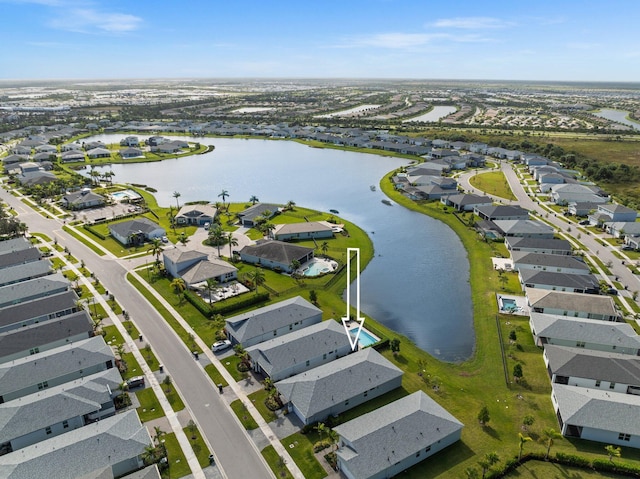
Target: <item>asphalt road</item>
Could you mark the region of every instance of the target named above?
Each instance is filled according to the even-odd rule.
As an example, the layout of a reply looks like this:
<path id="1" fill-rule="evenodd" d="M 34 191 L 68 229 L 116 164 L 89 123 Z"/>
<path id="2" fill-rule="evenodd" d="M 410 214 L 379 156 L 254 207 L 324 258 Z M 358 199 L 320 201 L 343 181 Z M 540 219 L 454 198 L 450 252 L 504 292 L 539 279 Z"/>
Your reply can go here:
<path id="1" fill-rule="evenodd" d="M 92 271 L 108 291 L 113 294 L 123 309 L 127 310 L 143 337 L 143 341 L 151 345 L 156 355 L 180 392 L 195 421 L 213 449 L 220 465 L 226 476 L 230 478 L 268 478 L 273 477 L 253 444 L 221 399 L 217 390 L 186 347 L 164 320 L 124 278 L 129 267 L 128 261 L 98 256 L 83 244 L 63 231 L 60 221 L 45 218 L 1 188 L 0 197 L 18 212 L 20 220 L 27 224 L 30 232 L 40 232 L 57 239 L 60 245 L 68 247 L 74 257 L 84 260 L 87 268 Z"/>

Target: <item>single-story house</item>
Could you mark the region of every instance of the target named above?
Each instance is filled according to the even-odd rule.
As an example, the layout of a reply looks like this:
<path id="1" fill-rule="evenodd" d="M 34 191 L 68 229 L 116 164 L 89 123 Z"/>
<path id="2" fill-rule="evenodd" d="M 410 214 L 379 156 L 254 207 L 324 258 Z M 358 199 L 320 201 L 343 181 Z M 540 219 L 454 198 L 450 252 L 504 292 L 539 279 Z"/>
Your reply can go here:
<path id="1" fill-rule="evenodd" d="M 138 148 L 131 147 L 119 150 L 119 153 L 123 159 L 127 159 L 138 158 L 144 157 L 144 154 L 142 150 Z"/>
<path id="2" fill-rule="evenodd" d="M 70 150 L 62 154 L 60 159 L 62 163 L 75 162 L 85 162 L 85 155 L 82 151 L 76 150 Z"/>
<path id="3" fill-rule="evenodd" d="M 53 145 L 49 144 L 43 144 L 45 145 L 40 145 L 35 147 L 35 151 L 39 153 L 43 152 L 48 153 L 53 153 L 53 154 L 57 153 L 57 147 Z"/>
<path id="4" fill-rule="evenodd" d="M 175 218 L 176 223 L 180 225 L 193 225 L 202 226 L 207 223 L 212 224 L 218 213 L 217 209 L 212 204 L 197 204 L 195 205 L 183 205 L 180 209 Z"/>
<path id="5" fill-rule="evenodd" d="M 3 158 L 2 159 L 3 166 L 8 167 L 15 165 L 20 163 L 29 161 L 29 155 L 25 155 L 13 154 L 7 156 Z"/>
<path id="6" fill-rule="evenodd" d="M 101 141 L 90 141 L 92 142 L 84 143 L 82 145 L 85 151 L 89 151 L 98 148 L 100 148 L 108 150 L 107 145 Z"/>
<path id="7" fill-rule="evenodd" d="M 109 224 L 108 228 L 112 236 L 122 244 L 126 246 L 141 244 L 148 240 L 159 238 L 166 235 L 166 231 L 161 226 L 146 218 L 138 218 L 122 222 Z"/>
<path id="8" fill-rule="evenodd" d="M 268 377 L 274 382 L 279 381 L 329 362 L 352 352 L 351 344 L 343 325 L 333 320 L 326 320 L 258 344 L 246 348 L 254 371 L 261 373 Z"/>
<path id="9" fill-rule="evenodd" d="M 13 250 L 4 250 L 0 249 L 0 270 L 14 266 L 40 260 L 42 255 L 38 249 L 30 245 L 30 247 Z"/>
<path id="10" fill-rule="evenodd" d="M 58 180 L 57 176 L 53 173 L 48 171 L 37 170 L 39 171 L 33 171 L 23 174 L 17 176 L 16 180 L 25 186 L 29 186 L 49 184 Z"/>
<path id="11" fill-rule="evenodd" d="M 272 218 L 280 209 L 279 205 L 263 203 L 257 203 L 237 214 L 238 217 L 242 226 L 249 227 L 255 226 L 255 220 L 259 217 L 264 217 L 265 212 L 268 214 L 268 218 Z"/>
<path id="12" fill-rule="evenodd" d="M 338 426 L 334 430 L 339 436 L 338 448 L 336 452 L 338 467 L 342 475 L 349 479 L 369 478 L 374 479 L 386 479 L 397 475 L 460 440 L 463 424 L 421 390 Z"/>
<path id="13" fill-rule="evenodd" d="M 508 250 L 512 252 L 521 252 L 556 255 L 572 255 L 572 250 L 571 243 L 567 240 L 562 239 L 529 237 L 515 237 L 511 236 L 505 238 L 505 244 Z"/>
<path id="14" fill-rule="evenodd" d="M 52 263 L 48 260 L 44 259 L 39 261 L 34 261 L 24 264 L 19 264 L 3 268 L 0 277 L 0 287 L 25 281 L 49 275 L 53 272 Z"/>
<path id="15" fill-rule="evenodd" d="M 562 184 L 566 182 L 566 178 L 562 175 L 558 173 L 547 173 L 539 175 L 539 188 L 540 192 L 546 193 L 550 191 L 552 186 L 558 184 Z"/>
<path id="16" fill-rule="evenodd" d="M 334 236 L 332 226 L 326 222 L 321 221 L 319 222 L 307 222 L 276 225 L 273 234 L 274 239 L 282 241 L 309 239 L 318 239 L 331 238 Z"/>
<path id="17" fill-rule="evenodd" d="M 289 412 L 293 412 L 304 424 L 310 424 L 344 412 L 401 386 L 403 372 L 374 349 L 367 348 L 294 376 L 277 382 L 275 386 L 280 394 Z"/>
<path id="18" fill-rule="evenodd" d="M 110 158 L 111 156 L 111 151 L 107 149 L 99 147 L 98 147 L 87 151 L 87 155 L 90 159 L 105 158 Z"/>
<path id="19" fill-rule="evenodd" d="M 195 288 L 207 282 L 207 280 L 212 279 L 221 284 L 237 279 L 237 268 L 229 263 L 217 258 L 213 258 L 201 261 L 179 271 L 180 277 L 184 280 L 185 284 L 188 288 Z"/>
<path id="20" fill-rule="evenodd" d="M 76 304 L 78 298 L 74 291 L 70 290 L 65 292 L 50 296 L 21 303 L 10 305 L 0 309 L 0 333 L 6 332 L 11 330 L 25 328 L 29 325 L 47 321 L 51 319 L 58 319 L 73 313 L 77 311 Z"/>
<path id="21" fill-rule="evenodd" d="M 538 313 L 532 311 L 530 315 L 530 326 L 536 345 L 541 346 L 548 344 L 627 354 L 636 356 L 640 355 L 640 337 L 629 324 L 622 322 L 608 322 L 563 316 Z"/>
<path id="22" fill-rule="evenodd" d="M 533 220 L 493 220 L 494 223 L 504 237 L 515 237 L 538 238 L 552 239 L 554 236 L 554 229 L 541 221 Z"/>
<path id="23" fill-rule="evenodd" d="M 592 294 L 600 294 L 600 286 L 596 277 L 591 274 L 572 274 L 547 271 L 543 271 L 535 269 L 520 269 L 518 272 L 519 279 L 523 289 L 528 288 L 536 288 L 557 291 Z"/>
<path id="24" fill-rule="evenodd" d="M 153 147 L 151 147 L 151 151 L 160 153 L 169 154 L 173 154 L 178 153 L 182 150 L 182 146 L 173 141 L 168 141 L 170 142 L 165 142 Z"/>
<path id="25" fill-rule="evenodd" d="M 240 251 L 240 257 L 242 261 L 253 264 L 257 264 L 272 269 L 279 269 L 286 272 L 292 272 L 292 261 L 298 261 L 300 265 L 305 263 L 314 257 L 314 249 L 275 240 L 258 241 L 255 245 L 248 245 L 243 247 Z"/>
<path id="26" fill-rule="evenodd" d="M 592 388 L 581 388 L 553 383 L 551 398 L 561 430 L 562 436 L 584 439 L 598 442 L 609 445 L 616 445 L 635 448 L 640 448 L 640 397 L 631 395 L 619 394 Z"/>
<path id="27" fill-rule="evenodd" d="M 585 350 L 578 348 L 550 345 L 544 347 L 543 357 L 552 383 L 580 387 L 600 389 L 615 393 L 640 395 L 640 357 L 616 353 Z"/>
<path id="28" fill-rule="evenodd" d="M 572 183 L 566 183 L 568 184 L 552 185 L 550 195 L 551 199 L 555 204 L 562 205 L 568 205 L 573 202 L 579 203 L 582 202 L 587 202 L 599 204 L 603 204 L 608 202 L 608 198 L 604 196 L 599 196 L 594 188 L 588 186 Z"/>
<path id="29" fill-rule="evenodd" d="M 227 319 L 225 328 L 227 335 L 233 344 L 241 344 L 246 348 L 274 338 L 306 327 L 322 321 L 322 311 L 301 297 L 297 296 L 290 299 L 282 301 L 236 316 Z"/>
<path id="30" fill-rule="evenodd" d="M 29 161 L 29 162 L 20 163 L 19 166 L 20 171 L 22 175 L 26 175 L 25 174 L 39 171 L 41 166 L 39 163 Z"/>
<path id="31" fill-rule="evenodd" d="M 525 293 L 530 310 L 537 313 L 568 316 L 579 318 L 609 321 L 620 321 L 621 317 L 615 306 L 613 299 L 607 295 L 600 295 L 564 292 L 533 288 L 525 288 Z"/>
<path id="32" fill-rule="evenodd" d="M 499 205 L 478 205 L 474 207 L 474 213 L 480 217 L 481 219 L 493 221 L 498 220 L 527 220 L 529 217 L 529 211 L 519 206 Z"/>
<path id="33" fill-rule="evenodd" d="M 586 275 L 591 274 L 591 270 L 585 263 L 574 256 L 564 255 L 553 255 L 538 253 L 529 253 L 525 251 L 512 251 L 511 254 L 513 262 L 513 269 L 519 271 L 525 269 L 531 269 L 543 271 L 549 271 L 558 273 L 577 274 L 582 274 Z"/>
<path id="34" fill-rule="evenodd" d="M 65 194 L 62 198 L 62 203 L 65 208 L 73 210 L 79 210 L 93 207 L 102 206 L 105 204 L 105 197 L 93 192 L 88 187 L 79 191 Z"/>
<path id="35" fill-rule="evenodd" d="M 60 150 L 61 152 L 78 151 L 82 150 L 82 145 L 79 143 L 69 143 L 61 145 Z"/>
<path id="36" fill-rule="evenodd" d="M 471 194 L 452 194 L 454 195 L 443 196 L 440 201 L 447 206 L 451 206 L 458 211 L 473 211 L 476 206 L 483 205 L 492 205 L 492 199 L 488 197 Z"/>

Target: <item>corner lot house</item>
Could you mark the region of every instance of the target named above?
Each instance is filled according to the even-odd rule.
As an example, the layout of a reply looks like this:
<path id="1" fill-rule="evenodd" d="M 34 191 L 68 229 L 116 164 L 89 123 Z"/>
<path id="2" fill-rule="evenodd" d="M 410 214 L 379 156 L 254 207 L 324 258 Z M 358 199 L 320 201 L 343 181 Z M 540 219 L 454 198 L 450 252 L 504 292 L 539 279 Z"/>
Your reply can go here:
<path id="1" fill-rule="evenodd" d="M 322 321 L 322 311 L 298 295 L 293 298 L 276 303 L 227 319 L 225 329 L 230 340 L 235 344 L 241 343 L 245 348 L 306 327 Z"/>
<path id="2" fill-rule="evenodd" d="M 332 320 L 327 320 L 258 344 L 245 349 L 251 358 L 252 366 L 256 372 L 263 373 L 275 382 L 303 372 L 329 362 L 352 352 L 350 342 L 343 326 Z"/>
<path id="3" fill-rule="evenodd" d="M 305 424 L 321 421 L 332 415 L 339 414 L 401 386 L 403 372 L 372 348 L 367 348 L 284 380 L 277 382 L 275 386 L 281 395 L 289 411 L 294 413 Z"/>
<path id="4" fill-rule="evenodd" d="M 495 205 L 476 205 L 474 208 L 474 213 L 482 219 L 491 221 L 500 220 L 527 220 L 529 217 L 529 211 L 519 206 Z"/>
<path id="5" fill-rule="evenodd" d="M 337 453 L 338 468 L 344 476 L 350 479 L 366 478 L 379 479 L 389 478 L 422 461 L 460 440 L 463 424 L 423 392 L 419 391 L 343 424 L 334 429 L 339 436 L 339 447 Z"/>
<path id="6" fill-rule="evenodd" d="M 579 438 L 603 443 L 636 448 L 640 448 L 640 396 L 619 394 L 590 388 L 581 388 L 557 384 L 552 384 L 552 400 L 563 436 Z"/>
<path id="7" fill-rule="evenodd" d="M 105 205 L 105 199 L 103 196 L 93 192 L 90 189 L 86 188 L 79 191 L 65 194 L 62 198 L 62 203 L 65 208 L 73 210 L 78 210 Z"/>
<path id="8" fill-rule="evenodd" d="M 314 257 L 314 249 L 275 240 L 265 240 L 252 245 L 247 245 L 240 250 L 240 256 L 242 261 L 253 264 L 257 264 L 272 269 L 279 269 L 286 272 L 292 272 L 291 266 L 294 260 L 298 261 L 302 265 Z"/>
<path id="9" fill-rule="evenodd" d="M 216 259 L 209 259 L 207 254 L 191 250 L 184 250 L 177 246 L 163 252 L 163 260 L 166 270 L 175 278 L 180 277 L 185 281 L 185 285 L 189 288 L 195 288 L 199 284 L 205 282 L 209 279 L 214 279 L 219 283 L 225 283 L 233 280 L 237 278 L 237 268 L 234 266 L 222 260 Z"/>
<path id="10" fill-rule="evenodd" d="M 112 236 L 122 244 L 126 246 L 141 244 L 148 240 L 156 238 L 160 238 L 166 234 L 165 230 L 157 224 L 146 218 L 137 218 L 132 220 L 110 224 L 108 228 Z"/>

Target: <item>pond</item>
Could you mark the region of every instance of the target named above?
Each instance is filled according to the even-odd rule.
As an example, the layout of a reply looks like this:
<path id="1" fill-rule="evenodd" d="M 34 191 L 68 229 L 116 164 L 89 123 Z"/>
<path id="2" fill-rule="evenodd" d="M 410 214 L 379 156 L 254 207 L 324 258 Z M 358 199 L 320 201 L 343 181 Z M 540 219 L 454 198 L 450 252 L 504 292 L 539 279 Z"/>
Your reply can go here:
<path id="1" fill-rule="evenodd" d="M 458 109 L 454 106 L 434 106 L 432 110 L 422 115 L 404 120 L 403 119 L 403 123 L 414 122 L 437 122 L 441 119 L 455 112 Z"/>
<path id="2" fill-rule="evenodd" d="M 610 109 L 603 109 L 593 114 L 597 116 L 619 123 L 629 126 L 635 129 L 640 130 L 640 122 L 633 121 L 627 118 L 630 112 L 626 111 Z"/>
<path id="3" fill-rule="evenodd" d="M 356 224 L 369 233 L 375 247 L 375 256 L 361 276 L 361 309 L 390 328 L 411 338 L 418 346 L 444 361 L 459 361 L 469 358 L 473 352 L 475 339 L 473 324 L 468 260 L 461 242 L 452 230 L 441 222 L 394 204 L 389 206 L 381 202 L 387 197 L 377 189 L 373 192 L 369 185 L 376 185 L 387 172 L 407 164 L 407 160 L 331 149 L 312 148 L 296 142 L 250 139 L 198 138 L 199 143 L 216 145 L 210 153 L 152 163 L 116 164 L 111 165 L 115 182 L 145 184 L 157 189 L 156 198 L 163 207 L 177 203 L 172 192 L 180 192 L 179 203 L 198 200 L 220 201 L 219 195 L 223 189 L 229 192 L 228 202 L 247 202 L 254 195 L 264 202 L 285 203 L 291 199 L 299 205 L 323 211 L 338 210 L 341 217 Z M 108 143 L 118 142 L 125 135 L 101 135 L 91 138 Z"/>

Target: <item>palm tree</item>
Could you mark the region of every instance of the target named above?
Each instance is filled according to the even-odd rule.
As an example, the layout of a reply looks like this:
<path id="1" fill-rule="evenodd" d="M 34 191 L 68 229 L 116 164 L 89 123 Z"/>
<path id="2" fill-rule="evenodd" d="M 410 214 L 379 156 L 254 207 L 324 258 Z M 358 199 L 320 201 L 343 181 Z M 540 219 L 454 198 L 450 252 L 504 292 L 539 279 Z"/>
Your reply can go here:
<path id="1" fill-rule="evenodd" d="M 328 433 L 328 429 L 326 425 L 324 423 L 320 422 L 313 428 L 319 433 L 319 434 L 321 437 Z"/>
<path id="2" fill-rule="evenodd" d="M 258 293 L 258 287 L 265 282 L 265 277 L 264 273 L 261 268 L 256 267 L 254 271 L 249 273 L 248 276 L 251 282 L 255 285 L 255 290 L 257 296 Z"/>
<path id="3" fill-rule="evenodd" d="M 158 446 L 161 444 L 161 440 L 162 436 L 166 434 L 159 426 L 154 426 L 154 433 L 153 440 Z"/>
<path id="4" fill-rule="evenodd" d="M 519 439 L 519 451 L 518 462 L 521 459 L 524 446 L 526 442 L 532 441 L 532 437 L 525 436 L 521 433 L 518 433 Z"/>
<path id="5" fill-rule="evenodd" d="M 167 217 L 169 218 L 171 226 L 175 235 L 176 223 L 175 225 L 174 207 L 171 205 L 170 204 L 169 211 L 168 213 L 167 211 Z"/>
<path id="6" fill-rule="evenodd" d="M 164 248 L 162 244 L 162 241 L 158 238 L 153 238 L 152 241 L 151 246 L 148 251 L 150 253 L 156 257 L 156 261 L 155 262 L 158 266 L 160 262 L 159 257 L 162 252 L 163 252 Z"/>
<path id="7" fill-rule="evenodd" d="M 258 197 L 254 195 L 253 194 L 249 200 L 252 204 L 253 205 L 260 201 Z"/>
<path id="8" fill-rule="evenodd" d="M 223 206 L 226 199 L 226 198 L 230 196 L 227 190 L 225 189 L 223 189 L 219 195 L 217 196 L 222 198 Z M 228 209 L 228 206 L 227 207 Z"/>
<path id="9" fill-rule="evenodd" d="M 173 289 L 180 302 L 182 301 L 182 294 L 186 288 L 185 281 L 181 278 L 177 278 L 173 279 L 170 285 Z"/>
<path id="10" fill-rule="evenodd" d="M 294 201 L 290 200 L 286 203 L 285 208 L 285 209 L 289 211 L 293 211 L 296 204 Z"/>
<path id="11" fill-rule="evenodd" d="M 483 459 L 478 462 L 482 469 L 482 478 L 484 478 L 488 469 L 493 465 L 497 463 L 500 459 L 497 453 L 493 452 L 489 453 L 486 453 Z"/>
<path id="12" fill-rule="evenodd" d="M 320 248 L 323 254 L 326 256 L 328 249 L 329 251 L 329 246 L 328 242 L 324 241 L 325 242 L 321 243 Z"/>
<path id="13" fill-rule="evenodd" d="M 178 239 L 180 243 L 184 246 L 186 246 L 186 245 L 190 240 L 187 236 L 185 232 L 181 232 Z"/>
<path id="14" fill-rule="evenodd" d="M 275 228 L 275 226 L 273 223 L 266 221 L 268 222 L 263 223 L 262 227 L 263 233 L 264 231 L 265 236 L 269 237 Z"/>
<path id="15" fill-rule="evenodd" d="M 177 208 L 178 211 L 180 208 L 178 198 L 182 195 L 179 192 L 175 191 L 173 192 L 173 196 L 176 200 Z"/>
<path id="16" fill-rule="evenodd" d="M 617 457 L 617 458 L 621 457 L 621 449 L 620 447 L 616 447 L 612 445 L 608 445 L 604 447 L 607 452 L 609 459 L 610 462 L 613 462 L 613 457 Z"/>
<path id="17" fill-rule="evenodd" d="M 206 289 L 207 290 L 209 298 L 209 304 L 212 304 L 212 294 L 215 293 L 218 288 L 218 283 L 215 279 L 211 278 L 210 278 L 206 280 L 205 290 Z"/>
<path id="18" fill-rule="evenodd" d="M 292 276 L 294 273 L 295 275 L 298 268 L 299 268 L 301 264 L 299 263 L 301 262 L 296 259 L 295 259 L 293 260 L 292 260 L 290 265 Z"/>
<path id="19" fill-rule="evenodd" d="M 546 443 L 547 448 L 545 458 L 545 460 L 549 458 L 550 450 L 554 443 L 554 439 L 562 438 L 562 435 L 552 428 L 547 428 L 543 430 L 543 436 L 542 440 Z"/>
<path id="20" fill-rule="evenodd" d="M 218 225 L 214 228 L 210 229 L 208 236 L 209 243 L 217 247 L 218 252 L 218 256 L 220 256 L 220 250 L 221 246 L 225 243 L 226 235 L 224 231 L 221 226 Z"/>
<path id="21" fill-rule="evenodd" d="M 230 255 L 229 256 L 230 259 L 233 258 L 233 252 L 232 248 L 237 247 L 239 244 L 238 240 L 233 235 L 231 232 L 229 232 L 226 239 L 227 243 L 229 246 Z"/>

